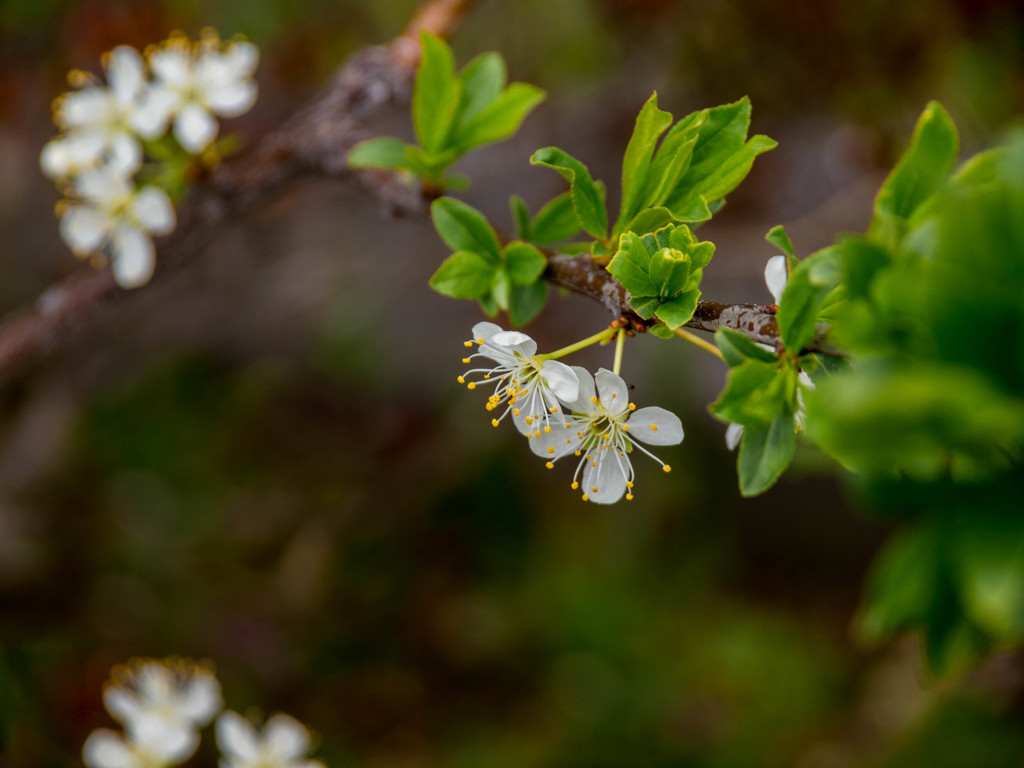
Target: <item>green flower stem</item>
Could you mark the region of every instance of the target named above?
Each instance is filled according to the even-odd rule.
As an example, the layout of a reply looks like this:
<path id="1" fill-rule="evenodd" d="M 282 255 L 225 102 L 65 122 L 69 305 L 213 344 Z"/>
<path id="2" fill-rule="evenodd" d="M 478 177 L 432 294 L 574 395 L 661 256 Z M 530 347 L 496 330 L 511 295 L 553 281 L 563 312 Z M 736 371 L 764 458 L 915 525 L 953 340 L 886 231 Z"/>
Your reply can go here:
<path id="1" fill-rule="evenodd" d="M 709 352 L 724 361 L 722 353 L 715 345 L 681 328 L 673 330 L 675 334 L 684 339 Z"/>
<path id="2" fill-rule="evenodd" d="M 620 374 L 625 335 L 625 329 L 620 327 L 617 334 L 613 366 L 613 372 L 616 376 Z"/>
<path id="3" fill-rule="evenodd" d="M 534 356 L 539 360 L 546 360 L 557 359 L 578 351 L 597 343 L 609 340 L 619 329 L 610 326 L 595 334 L 580 341 L 553 352 L 538 355 Z"/>

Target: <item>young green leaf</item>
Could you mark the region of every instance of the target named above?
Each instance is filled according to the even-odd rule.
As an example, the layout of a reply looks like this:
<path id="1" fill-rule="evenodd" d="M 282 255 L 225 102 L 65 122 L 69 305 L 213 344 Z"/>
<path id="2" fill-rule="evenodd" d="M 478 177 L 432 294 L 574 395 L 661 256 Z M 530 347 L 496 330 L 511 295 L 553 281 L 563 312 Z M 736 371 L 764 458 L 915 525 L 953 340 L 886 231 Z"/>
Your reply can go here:
<path id="1" fill-rule="evenodd" d="M 516 326 L 523 326 L 530 322 L 542 309 L 546 300 L 548 291 L 548 282 L 540 280 L 528 285 L 513 285 L 509 297 L 509 317 L 512 324 Z"/>
<path id="2" fill-rule="evenodd" d="M 481 213 L 467 204 L 453 198 L 443 197 L 434 201 L 431 207 L 431 214 L 437 231 L 446 244 L 455 251 L 470 251 L 478 253 L 487 260 L 497 263 L 500 257 L 500 247 L 496 233 Z"/>
<path id="3" fill-rule="evenodd" d="M 700 290 L 695 289 L 683 293 L 670 300 L 661 302 L 655 312 L 656 317 L 662 321 L 670 330 L 674 330 L 689 321 L 692 317 L 696 308 L 701 294 Z"/>
<path id="4" fill-rule="evenodd" d="M 841 256 L 837 247 L 829 247 L 809 257 L 791 274 L 777 312 L 777 317 L 780 339 L 788 351 L 799 352 L 815 335 L 820 312 L 829 294 L 838 282 L 841 266 Z"/>
<path id="5" fill-rule="evenodd" d="M 543 272 L 547 264 L 547 260 L 541 252 L 527 242 L 514 241 L 505 246 L 502 252 L 510 280 L 515 285 L 528 285 L 536 282 Z"/>
<path id="6" fill-rule="evenodd" d="M 534 86 L 523 83 L 512 83 L 494 100 L 469 120 L 454 131 L 451 143 L 463 151 L 484 144 L 500 140 L 507 137 L 516 131 L 526 117 L 546 96 L 544 91 Z"/>
<path id="7" fill-rule="evenodd" d="M 574 209 L 571 193 L 567 191 L 548 202 L 537 214 L 533 219 L 529 229 L 530 235 L 527 239 L 539 245 L 546 245 L 570 238 L 580 232 L 580 224 Z"/>
<path id="8" fill-rule="evenodd" d="M 789 271 L 795 270 L 799 264 L 791 241 L 783 225 L 776 225 L 765 235 L 765 240 L 779 249 L 786 255 Z"/>
<path id="9" fill-rule="evenodd" d="M 741 332 L 727 327 L 720 327 L 715 334 L 715 341 L 725 360 L 730 367 L 735 367 L 749 359 L 758 360 L 762 362 L 778 364 L 778 355 L 766 349 Z"/>
<path id="10" fill-rule="evenodd" d="M 937 101 L 931 101 L 927 106 L 918 121 L 909 147 L 882 186 L 876 198 L 874 214 L 869 229 L 869 234 L 889 244 L 895 244 L 905 231 L 906 222 L 918 207 L 946 181 L 960 148 L 957 131 L 947 111 Z"/>
<path id="11" fill-rule="evenodd" d="M 657 95 L 655 92 L 643 106 L 636 120 L 633 132 L 624 155 L 622 169 L 622 199 L 619 217 L 614 228 L 619 232 L 619 227 L 638 213 L 656 144 L 658 139 L 672 123 L 672 115 L 658 108 L 657 103 Z"/>
<path id="12" fill-rule="evenodd" d="M 791 405 L 795 406 L 796 373 L 789 367 L 779 368 L 778 363 L 770 363 L 755 359 L 749 359 L 730 369 L 726 387 L 715 402 L 710 407 L 711 412 L 723 420 L 739 423 L 745 426 L 766 426 Z M 792 429 L 792 413 L 790 419 L 790 429 Z"/>
<path id="13" fill-rule="evenodd" d="M 447 258 L 430 280 L 430 286 L 440 293 L 454 298 L 465 299 L 480 299 L 490 291 L 496 268 L 496 265 L 477 253 L 468 251 L 457 251 Z"/>
<path id="14" fill-rule="evenodd" d="M 422 148 L 429 155 L 441 152 L 444 148 L 445 140 L 457 113 L 460 101 L 462 85 L 455 77 L 454 59 L 450 47 L 441 39 L 425 31 L 421 35 L 422 59 L 416 75 L 412 103 L 413 122 L 417 137 Z"/>
<path id="15" fill-rule="evenodd" d="M 459 108 L 459 125 L 464 125 L 498 98 L 506 81 L 506 67 L 502 56 L 494 51 L 477 55 L 459 72 L 458 77 L 462 82 L 461 102 Z"/>
<path id="16" fill-rule="evenodd" d="M 655 154 L 650 166 L 641 200 L 641 208 L 661 207 L 670 194 L 677 186 L 680 180 L 689 167 L 697 140 L 696 132 L 674 131 L 668 134 Z M 626 230 L 630 229 L 627 225 Z"/>
<path id="17" fill-rule="evenodd" d="M 600 240 L 605 240 L 608 223 L 607 212 L 602 195 L 590 174 L 586 166 L 557 147 L 548 147 L 535 151 L 530 160 L 531 164 L 549 167 L 560 173 L 569 183 L 574 209 L 581 226 L 587 233 Z"/>
<path id="18" fill-rule="evenodd" d="M 740 446 L 737 466 L 741 493 L 746 497 L 758 495 L 772 486 L 790 464 L 795 453 L 796 437 L 794 429 L 793 413 L 788 408 L 777 416 L 766 426 L 745 426 Z"/>
<path id="19" fill-rule="evenodd" d="M 509 199 L 510 213 L 514 224 L 517 237 L 524 240 L 528 240 L 532 239 L 530 235 L 531 231 L 531 221 L 529 211 L 524 200 L 518 195 L 512 194 Z"/>
<path id="20" fill-rule="evenodd" d="M 376 137 L 358 143 L 350 150 L 347 159 L 347 164 L 351 167 L 361 168 L 359 167 L 389 169 L 397 169 L 406 165 L 406 143 L 394 137 Z"/>

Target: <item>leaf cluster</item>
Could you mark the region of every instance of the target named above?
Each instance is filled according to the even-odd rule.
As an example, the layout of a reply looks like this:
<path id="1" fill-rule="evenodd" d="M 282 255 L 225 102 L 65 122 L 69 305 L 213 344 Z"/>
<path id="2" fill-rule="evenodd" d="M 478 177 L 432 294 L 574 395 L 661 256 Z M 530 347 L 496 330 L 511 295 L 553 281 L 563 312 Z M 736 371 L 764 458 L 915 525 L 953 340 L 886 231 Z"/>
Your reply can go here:
<path id="1" fill-rule="evenodd" d="M 469 184 L 464 176 L 446 174 L 448 168 L 471 149 L 507 138 L 515 132 L 525 118 L 545 97 L 544 91 L 530 84 L 516 82 L 506 85 L 507 75 L 504 59 L 496 52 L 481 53 L 456 73 L 453 53 L 445 41 L 424 31 L 421 35 L 422 59 L 415 79 L 412 103 L 413 123 L 418 144 L 409 144 L 393 137 L 376 137 L 357 144 L 349 153 L 348 164 L 353 167 L 408 171 L 436 189 L 463 188 Z"/>
<path id="2" fill-rule="evenodd" d="M 515 240 L 502 246 L 496 232 L 481 213 L 472 207 L 453 198 L 441 197 L 432 204 L 431 213 L 436 230 L 447 245 L 454 251 L 442 264 L 430 280 L 430 285 L 438 292 L 453 298 L 478 300 L 485 313 L 492 316 L 499 310 L 507 311 L 513 324 L 522 325 L 533 319 L 543 306 L 547 295 L 547 283 L 541 278 L 547 263 L 545 256 L 534 246 L 521 240 Z"/>

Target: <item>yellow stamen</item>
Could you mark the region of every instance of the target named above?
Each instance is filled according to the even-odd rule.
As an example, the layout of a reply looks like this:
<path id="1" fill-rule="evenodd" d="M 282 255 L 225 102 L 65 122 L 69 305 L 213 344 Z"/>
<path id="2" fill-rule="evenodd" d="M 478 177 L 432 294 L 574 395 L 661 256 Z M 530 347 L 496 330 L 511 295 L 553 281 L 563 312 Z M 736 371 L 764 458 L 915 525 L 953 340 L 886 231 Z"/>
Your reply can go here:
<path id="1" fill-rule="evenodd" d="M 527 416 L 525 420 L 526 425 L 531 425 L 533 421 L 533 417 Z"/>
<path id="2" fill-rule="evenodd" d="M 465 347 L 471 347 L 473 346 L 473 342 L 471 341 L 465 341 L 464 344 Z"/>
<path id="3" fill-rule="evenodd" d="M 549 462 L 551 461 L 547 462 L 546 463 L 546 468 L 551 469 L 555 468 L 553 462 Z"/>
<path id="4" fill-rule="evenodd" d="M 629 501 L 633 500 L 634 497 L 633 494 L 629 493 L 627 493 L 625 497 L 627 501 Z"/>
<path id="5" fill-rule="evenodd" d="M 590 398 L 590 402 L 592 403 L 596 403 L 597 402 L 597 398 L 595 396 L 591 396 Z"/>
<path id="6" fill-rule="evenodd" d="M 463 358 L 462 361 L 463 364 L 469 364 L 471 361 L 471 359 L 469 358 Z"/>
<path id="7" fill-rule="evenodd" d="M 476 383 L 474 382 L 470 382 L 467 384 L 467 388 L 471 390 L 475 389 L 476 385 Z"/>
<path id="8" fill-rule="evenodd" d="M 652 431 L 657 431 L 657 429 L 658 429 L 656 424 L 651 424 L 650 427 Z"/>
<path id="9" fill-rule="evenodd" d="M 555 413 L 558 411 L 558 407 L 556 406 L 552 406 L 549 410 L 550 413 Z"/>
<path id="10" fill-rule="evenodd" d="M 587 494 L 583 494 L 582 499 L 584 501 L 589 501 L 589 497 Z"/>
<path id="11" fill-rule="evenodd" d="M 633 482 L 631 481 L 627 481 L 626 486 L 627 484 L 627 488 L 633 488 Z"/>
<path id="12" fill-rule="evenodd" d="M 545 433 L 549 433 L 551 432 L 551 428 L 549 425 L 545 425 L 544 430 Z"/>
<path id="13" fill-rule="evenodd" d="M 499 425 L 499 420 L 495 418 L 491 421 L 493 427 L 498 427 Z"/>
<path id="14" fill-rule="evenodd" d="M 520 415 L 520 412 L 518 408 L 514 408 L 516 409 L 513 409 L 513 415 L 516 416 Z"/>
<path id="15" fill-rule="evenodd" d="M 667 464 L 663 466 L 663 471 L 667 473 L 671 471 L 671 467 Z"/>
<path id="16" fill-rule="evenodd" d="M 464 385 L 465 381 L 464 377 L 460 375 L 460 376 L 457 377 L 457 382 Z"/>
<path id="17" fill-rule="evenodd" d="M 598 492 L 598 487 L 594 486 L 592 489 L 593 494 Z"/>
<path id="18" fill-rule="evenodd" d="M 556 451 L 555 450 L 553 446 L 549 446 L 547 450 L 548 454 L 552 454 Z"/>
<path id="19" fill-rule="evenodd" d="M 636 410 L 636 406 L 637 407 L 635 403 L 630 403 L 629 406 L 629 410 L 633 411 Z"/>
<path id="20" fill-rule="evenodd" d="M 484 343 L 484 339 L 482 337 L 478 337 L 476 340 L 476 342 L 478 345 L 482 345 Z"/>
<path id="21" fill-rule="evenodd" d="M 571 488 L 574 490 L 578 489 L 579 485 L 579 483 L 575 481 L 571 484 Z"/>

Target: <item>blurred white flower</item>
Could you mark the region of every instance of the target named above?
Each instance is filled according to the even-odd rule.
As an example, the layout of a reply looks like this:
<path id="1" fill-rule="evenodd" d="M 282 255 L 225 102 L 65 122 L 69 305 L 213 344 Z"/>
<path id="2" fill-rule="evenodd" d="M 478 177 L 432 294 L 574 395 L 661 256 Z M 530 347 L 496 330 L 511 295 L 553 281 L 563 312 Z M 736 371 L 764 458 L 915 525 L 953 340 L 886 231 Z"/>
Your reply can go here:
<path id="1" fill-rule="evenodd" d="M 628 389 L 622 378 L 608 370 L 600 369 L 594 377 L 586 369 L 573 367 L 579 382 L 579 397 L 569 407 L 572 419 L 564 425 L 531 441 L 531 449 L 538 455 L 549 459 L 549 467 L 558 459 L 571 453 L 581 457 L 573 479 L 572 487 L 577 490 L 582 479 L 583 499 L 597 503 L 615 503 L 625 494 L 628 501 L 632 499 L 634 472 L 629 455 L 635 448 L 657 461 L 667 473 L 671 468 L 639 444 L 674 445 L 680 443 L 685 435 L 678 416 L 660 407 L 646 407 L 638 410 L 629 401 Z"/>
<path id="2" fill-rule="evenodd" d="M 210 722 L 223 706 L 220 685 L 210 670 L 191 661 L 174 658 L 162 661 L 145 659 L 135 660 L 112 671 L 112 683 L 104 689 L 103 699 L 108 712 L 123 725 L 130 741 L 151 751 L 157 750 L 168 751 L 169 747 L 187 739 L 198 740 L 197 730 Z"/>
<path id="3" fill-rule="evenodd" d="M 175 228 L 175 214 L 171 200 L 163 190 L 151 185 L 138 190 L 131 181 L 106 168 L 82 172 L 72 183 L 72 201 L 65 201 L 60 207 L 61 218 L 60 231 L 63 239 L 76 255 L 87 256 L 105 248 L 109 252 L 116 281 L 124 288 L 138 287 L 148 282 L 154 270 L 155 252 L 150 234 L 167 234 Z"/>
<path id="4" fill-rule="evenodd" d="M 463 360 L 467 363 L 478 356 L 493 361 L 497 365 L 471 369 L 457 379 L 472 389 L 478 385 L 495 384 L 495 389 L 488 399 L 487 410 L 494 410 L 505 404 L 505 409 L 499 417 L 491 419 L 495 427 L 509 412 L 519 432 L 533 438 L 551 431 L 551 421 L 561 425 L 565 422 L 560 403 L 571 403 L 578 397 L 579 383 L 572 368 L 555 360 L 545 360 L 536 356 L 537 344 L 531 337 L 520 332 L 503 330 L 493 323 L 481 322 L 473 327 L 473 341 L 466 342 L 467 346 L 478 345 L 478 351 Z M 472 375 L 480 375 L 477 379 L 466 381 Z"/>
<path id="5" fill-rule="evenodd" d="M 195 730 L 154 732 L 143 738 L 126 738 L 121 734 L 108 729 L 97 729 L 90 734 L 83 746 L 82 755 L 83 761 L 88 768 L 161 768 L 181 763 L 193 754 L 198 746 L 199 736 Z"/>
<path id="6" fill-rule="evenodd" d="M 224 48 L 215 34 L 209 33 L 196 45 L 181 37 L 173 37 L 149 54 L 149 64 L 155 78 L 154 93 L 150 100 L 154 110 L 162 110 L 167 117 L 173 116 L 173 134 L 178 141 L 189 153 L 198 154 L 207 148 L 217 136 L 219 127 L 215 116 L 233 117 L 243 114 L 253 106 L 257 97 L 257 86 L 252 80 L 259 58 L 258 47 L 248 42 L 230 42 Z"/>
<path id="7" fill-rule="evenodd" d="M 764 274 L 766 284 L 774 299 L 776 304 L 781 303 L 782 296 L 788 281 L 788 267 L 786 255 L 776 255 L 767 262 Z"/>
<path id="8" fill-rule="evenodd" d="M 222 713 L 217 721 L 216 730 L 217 742 L 223 756 L 219 768 L 323 768 L 323 762 L 306 758 L 311 746 L 310 733 L 299 721 L 285 714 L 277 714 L 269 718 L 261 732 L 251 722 L 231 710 Z"/>

